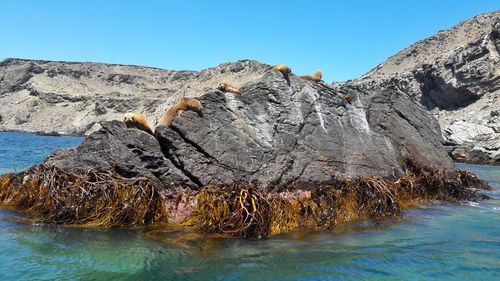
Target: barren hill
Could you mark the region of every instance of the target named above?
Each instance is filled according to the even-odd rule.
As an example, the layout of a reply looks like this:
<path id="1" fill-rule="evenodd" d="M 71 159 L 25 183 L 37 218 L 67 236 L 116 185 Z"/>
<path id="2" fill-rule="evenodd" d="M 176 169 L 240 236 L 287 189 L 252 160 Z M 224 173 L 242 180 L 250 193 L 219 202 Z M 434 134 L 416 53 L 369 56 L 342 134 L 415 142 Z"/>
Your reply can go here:
<path id="1" fill-rule="evenodd" d="M 496 163 L 500 162 L 500 19 L 500 10 L 477 16 L 463 22 L 448 30 L 440 31 L 435 35 L 412 45 L 393 56 L 360 78 L 346 83 L 356 87 L 372 88 L 374 84 L 392 84 L 401 90 L 410 94 L 430 110 L 439 121 L 450 152 L 456 160 Z"/>
<path id="2" fill-rule="evenodd" d="M 201 71 L 173 71 L 147 67 L 84 62 L 80 63 L 13 59 L 7 59 L 0 63 L 0 130 L 15 130 L 33 132 L 57 132 L 65 134 L 82 134 L 97 122 L 109 120 L 120 120 L 125 112 L 137 112 L 147 115 L 152 122 L 159 118 L 163 112 L 182 96 L 197 97 L 208 90 L 213 89 L 221 82 L 227 82 L 239 86 L 260 76 L 268 66 L 255 61 L 245 60 L 232 63 L 227 63 Z"/>

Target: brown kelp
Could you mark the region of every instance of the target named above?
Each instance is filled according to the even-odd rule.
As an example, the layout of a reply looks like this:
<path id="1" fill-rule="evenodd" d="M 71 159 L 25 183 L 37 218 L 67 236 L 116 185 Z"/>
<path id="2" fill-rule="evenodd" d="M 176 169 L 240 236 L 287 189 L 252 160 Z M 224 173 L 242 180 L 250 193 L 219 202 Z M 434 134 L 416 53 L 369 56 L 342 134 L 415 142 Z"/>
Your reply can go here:
<path id="1" fill-rule="evenodd" d="M 146 179 L 129 179 L 123 178 L 112 172 L 99 172 L 91 170 L 82 175 L 76 175 L 55 167 L 36 166 L 20 174 L 8 174 L 0 177 L 0 200 L 3 205 L 10 206 L 29 211 L 36 219 L 46 222 L 61 224 L 71 224 L 107 227 L 133 225 L 143 225 L 165 220 L 167 215 L 163 206 L 164 202 L 155 186 Z"/>
<path id="2" fill-rule="evenodd" d="M 195 209 L 196 214 L 190 216 L 183 220 L 182 225 L 191 227 L 195 227 L 204 232 L 211 233 L 220 233 L 235 237 L 255 237 L 269 235 L 269 224 L 271 213 L 270 203 L 263 194 L 253 188 L 235 187 L 228 189 L 223 189 L 209 186 L 203 189 L 198 193 Z"/>
<path id="3" fill-rule="evenodd" d="M 339 180 L 333 184 L 317 187 L 309 191 L 297 190 L 278 193 L 263 194 L 251 187 L 231 187 L 226 189 L 212 187 L 200 190 L 193 213 L 182 222 L 183 226 L 194 227 L 203 232 L 214 233 L 220 233 L 235 237 L 252 238 L 282 233 L 298 228 L 306 228 L 312 230 L 333 229 L 337 224 L 365 218 L 385 218 L 398 217 L 402 211 L 396 197 L 396 184 L 377 178 L 366 178 Z"/>
<path id="4" fill-rule="evenodd" d="M 451 202 L 482 199 L 481 195 L 477 193 L 476 188 L 489 189 L 488 185 L 470 173 L 463 171 L 448 171 L 444 169 L 425 167 L 408 158 L 405 162 L 406 174 L 395 181 L 376 177 L 364 177 L 353 179 L 339 179 L 328 185 L 318 186 L 310 190 L 290 190 L 286 192 L 263 194 L 252 187 L 236 186 L 223 188 L 219 187 L 207 187 L 200 191 L 193 213 L 182 222 L 183 226 L 193 227 L 203 232 L 224 234 L 234 237 L 252 238 L 282 233 L 297 228 L 305 228 L 313 230 L 331 229 L 339 224 L 360 219 L 378 219 L 399 217 L 404 209 L 419 204 L 440 200 Z"/>
<path id="5" fill-rule="evenodd" d="M 173 190 L 163 186 L 158 182 L 144 178 L 126 179 L 111 171 L 105 172 L 89 171 L 83 175 L 76 175 L 54 167 L 37 166 L 20 174 L 10 174 L 0 177 L 0 202 L 4 205 L 26 210 L 43 222 L 107 227 L 129 225 L 143 225 L 170 220 L 194 231 L 218 234 L 231 237 L 252 238 L 278 234 L 299 228 L 314 230 L 332 229 L 339 224 L 361 219 L 399 218 L 405 208 L 438 200 L 449 202 L 482 199 L 476 189 L 489 189 L 488 185 L 470 173 L 463 171 L 449 171 L 444 169 L 425 167 L 410 159 L 405 159 L 406 174 L 396 180 L 371 177 L 332 179 L 331 183 L 304 190 L 297 187 L 295 183 L 280 192 L 264 193 L 258 187 L 250 185 L 218 186 L 207 186 L 195 191 L 179 187 Z"/>
<path id="6" fill-rule="evenodd" d="M 426 167 L 411 159 L 405 159 L 406 172 L 404 176 L 395 181 L 397 191 L 399 200 L 411 205 L 411 201 L 421 201 L 440 200 L 450 202 L 455 202 L 465 200 L 475 200 L 482 199 L 483 195 L 477 193 L 476 189 L 490 189 L 491 187 L 485 182 L 479 179 L 473 174 L 466 171 L 460 170 L 449 171 L 445 169 L 441 168 Z"/>

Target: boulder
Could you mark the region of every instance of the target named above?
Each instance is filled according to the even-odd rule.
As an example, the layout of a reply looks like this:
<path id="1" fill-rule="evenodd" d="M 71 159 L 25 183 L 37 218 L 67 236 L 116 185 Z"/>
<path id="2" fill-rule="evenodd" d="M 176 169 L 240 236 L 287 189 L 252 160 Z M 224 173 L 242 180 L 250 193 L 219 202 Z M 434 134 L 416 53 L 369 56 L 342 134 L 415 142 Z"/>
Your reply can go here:
<path id="1" fill-rule="evenodd" d="M 88 169 L 113 169 L 126 177 L 136 177 L 141 176 L 155 178 L 168 186 L 177 185 L 196 187 L 211 185 L 221 186 L 250 183 L 265 191 L 276 191 L 291 186 L 307 188 L 331 182 L 334 178 L 353 178 L 365 176 L 376 176 L 394 178 L 403 175 L 403 158 L 412 157 L 424 165 L 452 168 L 452 162 L 443 148 L 439 124 L 425 109 L 405 93 L 395 88 L 378 88 L 368 92 L 352 87 L 333 87 L 326 84 L 307 81 L 293 75 L 286 80 L 280 72 L 269 70 L 259 78 L 242 85 L 240 95 L 213 90 L 206 92 L 199 99 L 203 105 L 203 112 L 185 111 L 169 127 L 160 126 L 156 128 L 155 137 L 133 128 L 126 128 L 121 121 L 101 122 L 102 128 L 86 137 L 82 145 L 76 149 L 60 150 L 48 157 L 46 164 L 80 173 Z"/>

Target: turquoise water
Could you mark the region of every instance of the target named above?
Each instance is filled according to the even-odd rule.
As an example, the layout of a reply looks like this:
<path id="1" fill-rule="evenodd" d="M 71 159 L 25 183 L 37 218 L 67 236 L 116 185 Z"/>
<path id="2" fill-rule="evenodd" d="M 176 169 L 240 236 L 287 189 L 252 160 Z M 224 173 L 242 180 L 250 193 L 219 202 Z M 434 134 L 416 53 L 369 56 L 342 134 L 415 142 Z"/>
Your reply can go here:
<path id="1" fill-rule="evenodd" d="M 494 186 L 495 190 L 487 193 L 494 199 L 479 203 L 466 203 L 458 205 L 436 204 L 410 210 L 400 220 L 358 223 L 340 228 L 333 232 L 306 234 L 298 232 L 259 241 L 208 238 L 161 228 L 115 229 L 110 230 L 74 228 L 33 224 L 20 213 L 0 208 L 0 280 L 50 280 L 57 279 L 104 280 L 324 280 L 500 280 L 500 167 L 458 164 L 459 168 L 474 172 Z M 61 137 L 43 137 L 24 134 L 0 133 L 0 166 L 3 172 L 23 168 L 42 161 L 45 155 L 54 148 L 77 145 L 82 139 Z"/>

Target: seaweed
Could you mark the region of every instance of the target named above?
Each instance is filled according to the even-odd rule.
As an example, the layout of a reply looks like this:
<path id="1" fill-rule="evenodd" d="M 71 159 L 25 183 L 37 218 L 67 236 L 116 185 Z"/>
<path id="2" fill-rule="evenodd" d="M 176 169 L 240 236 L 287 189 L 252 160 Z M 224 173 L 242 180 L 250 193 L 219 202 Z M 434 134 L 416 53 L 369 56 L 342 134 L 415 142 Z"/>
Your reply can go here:
<path id="1" fill-rule="evenodd" d="M 271 206 L 268 200 L 260 192 L 253 188 L 234 187 L 225 189 L 210 186 L 201 190 L 197 197 L 197 202 L 194 213 L 181 222 L 182 226 L 195 227 L 204 232 L 225 234 L 229 236 L 243 238 L 265 236 L 269 234 L 269 224 L 271 213 Z"/>
<path id="2" fill-rule="evenodd" d="M 464 200 L 477 200 L 485 198 L 477 189 L 490 189 L 489 185 L 469 172 L 459 170 L 449 171 L 443 168 L 433 168 L 424 166 L 411 159 L 404 161 L 405 174 L 396 180 L 377 177 L 369 177 L 332 179 L 331 183 L 317 186 L 308 190 L 297 189 L 295 184 L 280 192 L 265 193 L 256 186 L 249 185 L 219 186 L 205 186 L 197 191 L 184 189 L 180 186 L 173 189 L 147 178 L 123 178 L 113 171 L 106 172 L 91 170 L 82 175 L 76 175 L 62 169 L 40 165 L 18 174 L 8 174 L 0 177 L 0 201 L 2 205 L 26 210 L 42 222 L 104 227 L 146 225 L 169 220 L 193 231 L 240 238 L 257 238 L 280 234 L 295 229 L 322 230 L 331 229 L 340 224 L 362 219 L 387 219 L 400 217 L 405 208 L 438 200 L 454 203 Z M 165 197 L 164 190 L 169 190 L 169 195 Z"/>
<path id="3" fill-rule="evenodd" d="M 155 185 L 146 179 L 128 179 L 120 177 L 117 173 L 109 172 L 98 172 L 93 170 L 87 171 L 84 175 L 78 176 L 55 167 L 36 166 L 27 171 L 19 174 L 8 174 L 0 177 L 0 199 L 3 205 L 15 207 L 29 212 L 42 222 L 47 222 L 59 224 L 72 224 L 105 227 L 144 225 L 162 221 L 166 221 L 167 215 L 164 207 L 164 203 Z"/>
<path id="4" fill-rule="evenodd" d="M 404 209 L 420 204 L 429 203 L 435 200 L 440 200 L 454 203 L 463 200 L 477 200 L 485 198 L 476 189 L 490 189 L 489 185 L 472 174 L 461 170 L 451 171 L 441 168 L 431 168 L 420 165 L 412 159 L 405 159 L 406 174 L 395 181 L 376 177 L 364 177 L 353 179 L 339 179 L 328 185 L 318 186 L 309 191 L 293 190 L 287 192 L 263 194 L 250 186 L 217 187 L 213 186 L 201 189 L 197 198 L 197 203 L 192 214 L 182 222 L 183 226 L 194 228 L 202 232 L 223 234 L 231 237 L 248 238 L 257 238 L 269 235 L 275 235 L 299 228 L 314 230 L 332 229 L 337 225 L 361 219 L 387 219 L 400 217 Z"/>

